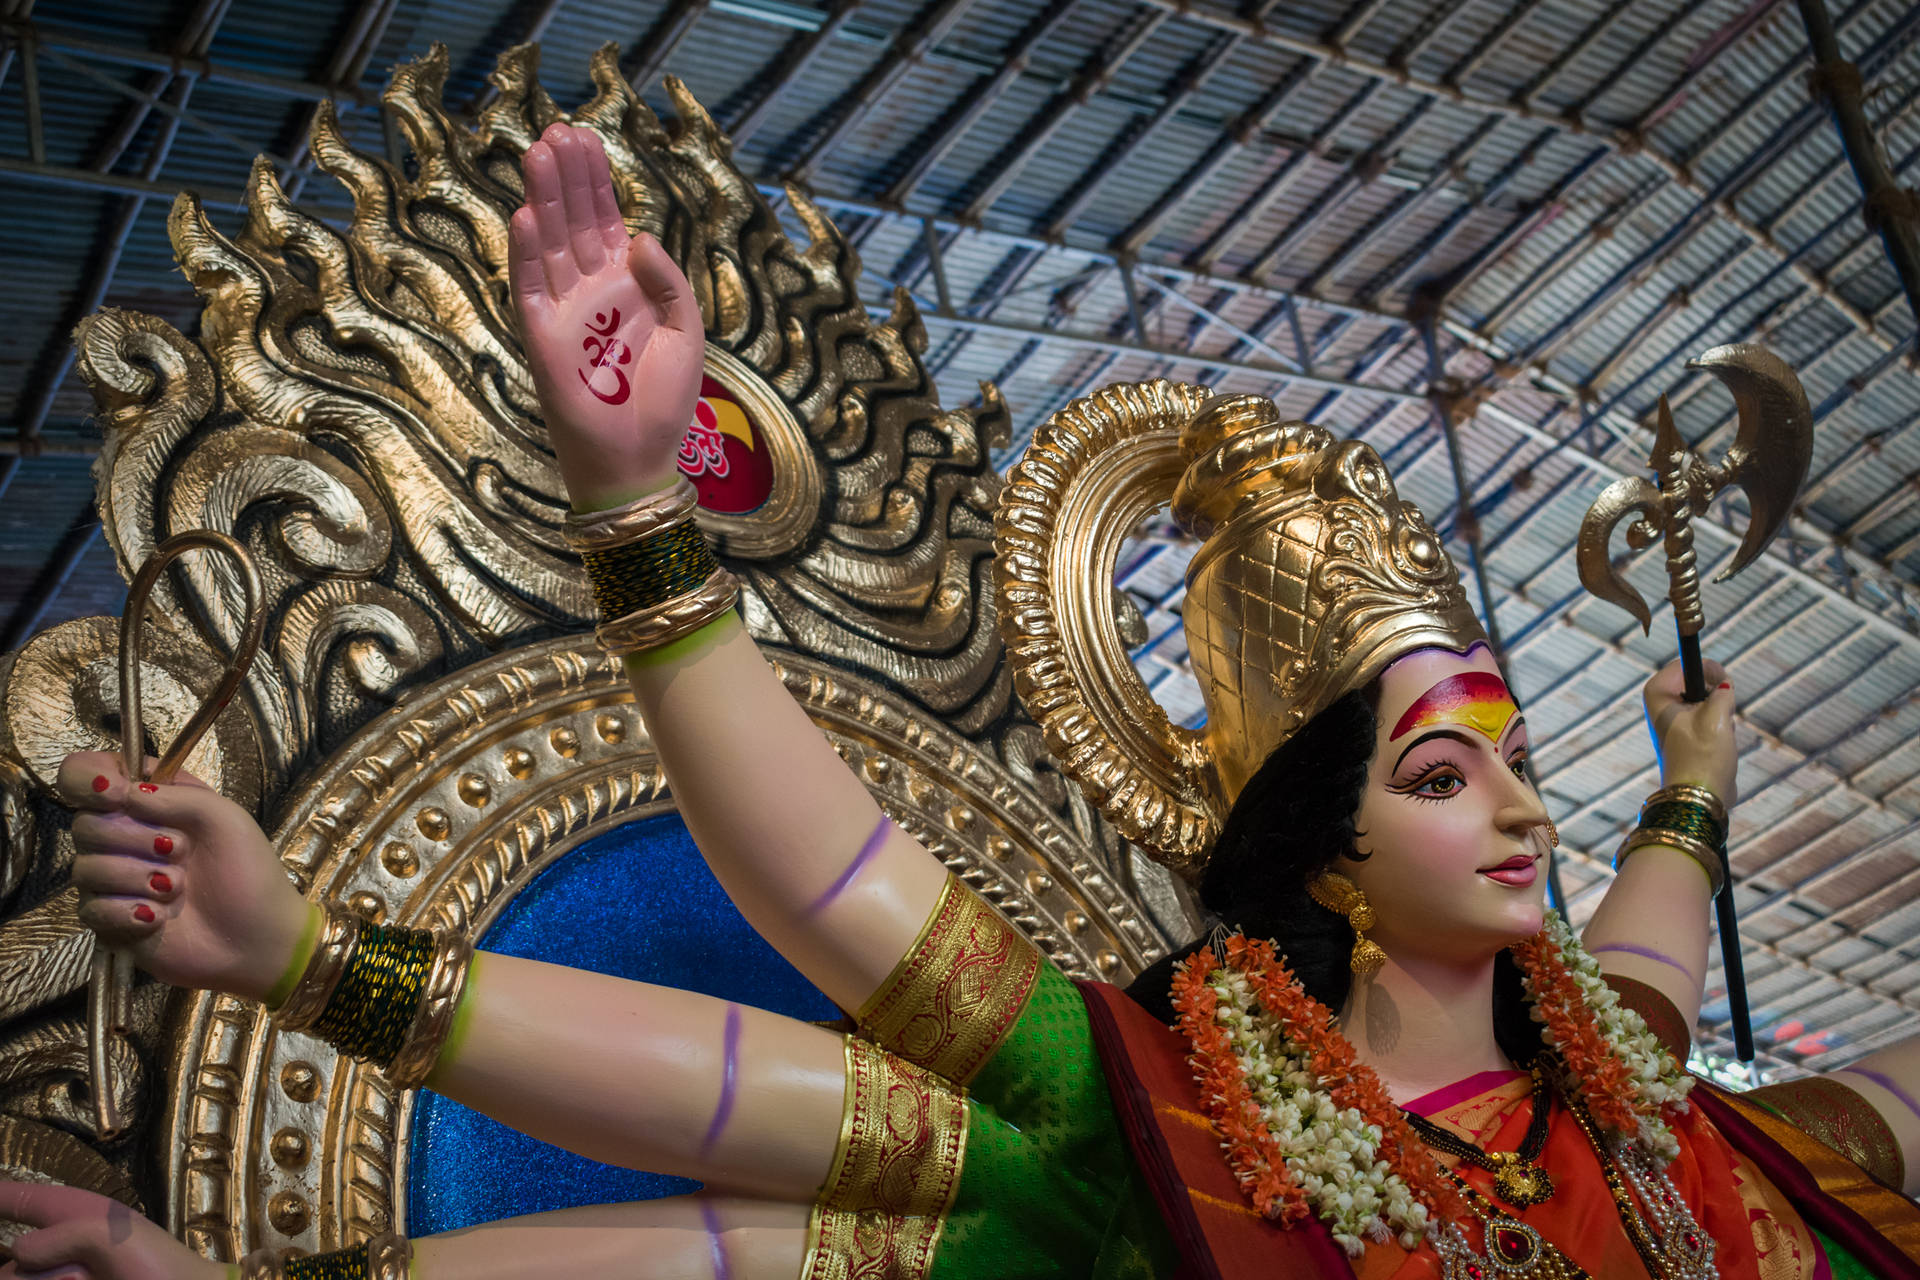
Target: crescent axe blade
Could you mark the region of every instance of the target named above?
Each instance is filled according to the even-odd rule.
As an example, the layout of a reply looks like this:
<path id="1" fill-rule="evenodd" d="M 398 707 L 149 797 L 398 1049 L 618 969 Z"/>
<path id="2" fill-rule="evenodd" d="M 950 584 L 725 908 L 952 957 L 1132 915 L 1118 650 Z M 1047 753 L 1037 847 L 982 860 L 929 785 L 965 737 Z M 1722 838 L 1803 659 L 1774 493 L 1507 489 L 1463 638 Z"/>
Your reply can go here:
<path id="1" fill-rule="evenodd" d="M 1774 538 L 1789 519 L 1808 472 L 1812 453 L 1812 415 L 1806 394 L 1794 371 L 1774 353 L 1753 343 L 1719 346 L 1688 362 L 1688 368 L 1705 370 L 1720 380 L 1734 398 L 1738 416 L 1737 437 L 1720 464 L 1727 484 L 1740 486 L 1748 496 L 1752 518 L 1733 560 L 1713 581 L 1725 581 L 1744 569 Z"/>

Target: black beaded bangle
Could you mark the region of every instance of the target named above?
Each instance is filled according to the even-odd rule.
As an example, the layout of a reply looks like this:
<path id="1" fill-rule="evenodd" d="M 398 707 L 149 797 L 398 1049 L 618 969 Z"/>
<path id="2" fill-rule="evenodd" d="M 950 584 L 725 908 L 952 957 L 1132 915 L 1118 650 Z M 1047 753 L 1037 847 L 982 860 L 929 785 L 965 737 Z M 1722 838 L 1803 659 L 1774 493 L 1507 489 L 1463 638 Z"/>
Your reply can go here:
<path id="1" fill-rule="evenodd" d="M 592 584 L 602 619 L 618 619 L 652 608 L 696 590 L 710 578 L 719 565 L 704 534 L 690 518 L 652 536 L 606 550 L 582 551 L 582 559 Z"/>
<path id="2" fill-rule="evenodd" d="M 306 1256 L 283 1263 L 285 1280 L 370 1280 L 367 1247 L 360 1247 Z"/>
<path id="3" fill-rule="evenodd" d="M 349 967 L 311 1032 L 346 1054 L 387 1067 L 401 1049 L 417 1011 L 433 960 L 433 936 L 431 931 L 386 927 L 369 922 L 363 924 L 359 943 Z"/>
<path id="4" fill-rule="evenodd" d="M 1727 834 L 1725 825 L 1717 821 L 1703 805 L 1688 800 L 1662 800 L 1646 806 L 1639 825 L 1643 828 L 1674 831 L 1702 842 L 1717 850 L 1724 847 Z"/>

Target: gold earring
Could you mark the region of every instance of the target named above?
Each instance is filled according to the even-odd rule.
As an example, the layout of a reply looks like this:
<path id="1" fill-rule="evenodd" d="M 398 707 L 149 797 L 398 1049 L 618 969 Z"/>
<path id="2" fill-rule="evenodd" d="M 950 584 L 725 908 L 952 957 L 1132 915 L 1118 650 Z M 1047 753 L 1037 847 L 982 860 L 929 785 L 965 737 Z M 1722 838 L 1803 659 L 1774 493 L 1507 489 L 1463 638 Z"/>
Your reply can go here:
<path id="1" fill-rule="evenodd" d="M 1357 976 L 1369 976 L 1385 964 L 1386 954 L 1378 945 L 1365 937 L 1364 932 L 1375 925 L 1375 914 L 1363 891 L 1346 876 L 1330 870 L 1322 873 L 1308 884 L 1308 892 L 1313 901 L 1327 909 L 1345 916 L 1357 935 L 1350 959 L 1350 969 Z"/>
<path id="2" fill-rule="evenodd" d="M 1549 817 L 1547 823 L 1550 841 L 1550 847 L 1555 848 L 1559 847 L 1560 841 L 1555 825 Z"/>

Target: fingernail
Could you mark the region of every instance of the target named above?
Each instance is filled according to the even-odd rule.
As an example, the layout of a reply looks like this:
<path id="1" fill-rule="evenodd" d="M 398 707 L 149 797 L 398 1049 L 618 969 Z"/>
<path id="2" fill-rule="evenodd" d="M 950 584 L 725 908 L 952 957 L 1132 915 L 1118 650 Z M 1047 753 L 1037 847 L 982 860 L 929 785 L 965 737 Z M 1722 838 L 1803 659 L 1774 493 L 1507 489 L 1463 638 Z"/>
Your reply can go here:
<path id="1" fill-rule="evenodd" d="M 170 836 L 160 835 L 155 837 L 153 845 L 155 853 L 163 856 L 170 855 L 174 848 L 174 843 Z"/>
<path id="2" fill-rule="evenodd" d="M 148 794 L 157 793 L 158 788 L 157 785 L 147 782 L 143 782 L 139 784 L 139 790 Z"/>
<path id="3" fill-rule="evenodd" d="M 156 872 L 150 876 L 150 886 L 154 891 L 162 893 L 170 892 L 172 887 L 170 879 L 165 874 Z"/>
<path id="4" fill-rule="evenodd" d="M 134 909 L 133 913 L 136 919 L 142 922 L 152 922 L 155 918 L 155 914 L 152 908 L 145 904 L 139 904 Z"/>
<path id="5" fill-rule="evenodd" d="M 104 775 L 97 775 L 93 781 L 93 789 L 96 793 L 106 791 L 111 785 L 110 780 Z"/>
<path id="6" fill-rule="evenodd" d="M 1732 685 L 1728 682 L 1724 682 L 1717 686 L 1721 689 L 1730 689 Z"/>

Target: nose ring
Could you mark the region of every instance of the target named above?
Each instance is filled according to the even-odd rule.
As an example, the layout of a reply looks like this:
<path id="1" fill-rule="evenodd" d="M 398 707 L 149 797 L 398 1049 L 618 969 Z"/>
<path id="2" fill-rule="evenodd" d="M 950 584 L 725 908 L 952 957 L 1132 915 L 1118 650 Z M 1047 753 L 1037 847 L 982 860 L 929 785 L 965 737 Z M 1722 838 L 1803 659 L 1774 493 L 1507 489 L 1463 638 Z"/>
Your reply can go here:
<path id="1" fill-rule="evenodd" d="M 1551 818 L 1547 818 L 1547 824 L 1550 842 L 1550 847 L 1555 848 L 1559 847 L 1560 841 L 1556 828 Z"/>

